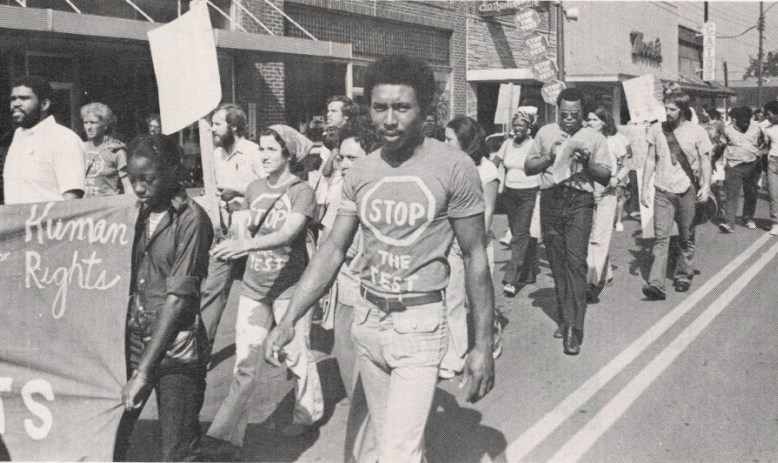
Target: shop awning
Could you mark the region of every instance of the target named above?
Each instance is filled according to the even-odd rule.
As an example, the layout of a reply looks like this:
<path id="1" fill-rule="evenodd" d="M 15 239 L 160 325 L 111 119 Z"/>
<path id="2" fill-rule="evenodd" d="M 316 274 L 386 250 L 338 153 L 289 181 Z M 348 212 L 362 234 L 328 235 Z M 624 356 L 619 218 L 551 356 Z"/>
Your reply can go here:
<path id="1" fill-rule="evenodd" d="M 62 33 L 72 35 L 143 41 L 147 41 L 147 32 L 163 25 L 158 23 L 76 13 L 47 9 L 25 8 L 0 5 L 0 29 Z M 247 33 L 227 30 L 214 29 L 217 48 L 312 56 L 349 60 L 353 57 L 351 44 L 323 41 L 317 41 L 291 37 Z"/>
<path id="2" fill-rule="evenodd" d="M 677 75 L 658 69 L 647 70 L 632 63 L 615 62 L 610 65 L 605 65 L 601 63 L 588 63 L 584 65 L 572 64 L 568 69 L 566 80 L 570 82 L 590 82 L 594 83 L 603 82 L 619 82 L 650 73 L 657 75 L 662 82 L 677 82 L 682 89 L 690 93 L 722 97 L 736 95 L 734 91 L 716 82 L 706 82 L 694 76 Z"/>

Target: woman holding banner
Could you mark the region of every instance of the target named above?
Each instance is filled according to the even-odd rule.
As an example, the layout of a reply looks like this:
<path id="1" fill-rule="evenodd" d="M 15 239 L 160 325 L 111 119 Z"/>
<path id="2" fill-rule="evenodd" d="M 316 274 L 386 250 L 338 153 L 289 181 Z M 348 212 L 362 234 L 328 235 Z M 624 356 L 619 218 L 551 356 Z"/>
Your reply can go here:
<path id="1" fill-rule="evenodd" d="M 233 379 L 228 394 L 209 428 L 206 452 L 217 458 L 225 453 L 235 455 L 236 447 L 242 447 L 249 414 L 248 406 L 254 391 L 258 369 L 263 353 L 262 349 L 269 330 L 285 313 L 292 293 L 308 262 L 306 247 L 306 225 L 313 218 L 315 210 L 314 191 L 310 186 L 292 173 L 308 154 L 313 143 L 294 129 L 284 125 L 274 125 L 261 134 L 259 141 L 260 159 L 268 177 L 254 181 L 246 188 L 246 202 L 252 213 L 252 222 L 249 229 L 253 236 L 246 239 L 228 239 L 213 248 L 212 255 L 218 259 L 231 259 L 248 254 L 242 293 L 239 301 L 236 328 L 236 359 Z M 308 345 L 309 317 L 302 317 L 296 326 L 294 339 L 284 350 L 275 352 L 277 358 L 286 360 L 287 365 L 296 378 L 294 419 L 292 424 L 281 432 L 288 437 L 296 436 L 308 431 L 323 414 L 323 399 L 317 368 Z"/>
<path id="2" fill-rule="evenodd" d="M 121 391 L 125 412 L 120 423 L 114 454 L 114 461 L 124 460 L 133 428 L 152 390 L 156 391 L 160 424 L 163 461 L 201 461 L 199 415 L 204 398 L 208 345 L 206 332 L 199 316 L 200 284 L 208 269 L 208 253 L 213 237 L 213 226 L 205 211 L 187 196 L 180 183 L 182 172 L 179 147 L 173 139 L 162 135 L 140 137 L 131 144 L 127 173 L 140 205 L 132 251 L 132 266 L 126 340 L 128 381 Z"/>

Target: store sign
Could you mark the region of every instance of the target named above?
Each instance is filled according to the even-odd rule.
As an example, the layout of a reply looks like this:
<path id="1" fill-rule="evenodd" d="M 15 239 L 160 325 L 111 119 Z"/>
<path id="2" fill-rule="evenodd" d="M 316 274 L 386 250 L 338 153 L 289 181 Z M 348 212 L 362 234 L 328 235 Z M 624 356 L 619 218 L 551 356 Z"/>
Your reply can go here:
<path id="1" fill-rule="evenodd" d="M 548 52 L 549 46 L 548 40 L 546 36 L 537 32 L 534 32 L 525 38 L 525 46 L 530 57 L 534 61 L 545 58 Z"/>
<path id="2" fill-rule="evenodd" d="M 632 50 L 631 52 L 633 57 L 642 58 L 660 63 L 662 62 L 661 47 L 660 39 L 656 38 L 653 42 L 645 42 L 643 33 L 634 31 L 630 33 L 630 37 L 632 46 Z"/>
<path id="3" fill-rule="evenodd" d="M 564 83 L 558 80 L 552 80 L 544 84 L 541 89 L 541 94 L 543 99 L 547 104 L 552 105 L 556 105 L 558 96 L 566 87 Z"/>
<path id="4" fill-rule="evenodd" d="M 509 15 L 513 15 L 519 10 L 526 8 L 544 8 L 548 2 L 543 2 L 535 0 L 530 1 L 481 1 L 477 8 L 477 13 L 483 17 L 489 17 Z"/>
<path id="5" fill-rule="evenodd" d="M 703 26 L 702 32 L 703 34 L 703 59 L 702 80 L 707 81 L 715 81 L 715 42 L 716 24 L 713 22 L 706 22 Z"/>
<path id="6" fill-rule="evenodd" d="M 540 18 L 538 13 L 534 9 L 524 8 L 526 9 L 519 10 L 514 19 L 516 23 L 519 30 L 526 33 L 533 32 L 540 26 Z"/>
<path id="7" fill-rule="evenodd" d="M 554 60 L 548 58 L 541 61 L 539 61 L 533 64 L 532 69 L 533 74 L 538 81 L 547 82 L 553 80 L 557 77 L 558 71 L 557 65 Z"/>

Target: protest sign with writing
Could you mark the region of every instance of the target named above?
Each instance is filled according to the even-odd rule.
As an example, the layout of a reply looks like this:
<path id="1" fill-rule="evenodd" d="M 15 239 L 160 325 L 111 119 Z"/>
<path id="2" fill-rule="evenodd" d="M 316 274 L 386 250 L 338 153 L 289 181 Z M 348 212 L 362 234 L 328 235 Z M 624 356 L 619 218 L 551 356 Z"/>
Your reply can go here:
<path id="1" fill-rule="evenodd" d="M 186 13 L 176 20 L 148 32 L 149 42 L 159 93 L 160 111 L 163 133 L 168 135 L 179 131 L 206 115 L 218 105 L 222 97 L 215 43 L 206 2 L 199 2 Z"/>
<path id="2" fill-rule="evenodd" d="M 554 60 L 546 58 L 540 61 L 535 62 L 532 67 L 532 71 L 537 80 L 544 82 L 548 82 L 556 80 L 558 69 L 556 64 Z"/>
<path id="3" fill-rule="evenodd" d="M 558 96 L 566 87 L 564 83 L 558 80 L 552 80 L 547 82 L 542 86 L 541 90 L 541 94 L 544 102 L 550 105 L 556 105 Z"/>
<path id="4" fill-rule="evenodd" d="M 647 74 L 642 76 L 624 81 L 623 86 L 630 113 L 630 119 L 634 122 L 648 121 L 649 122 L 656 120 L 663 122 L 666 120 L 666 116 L 663 104 L 663 90 L 661 82 L 654 74 Z"/>
<path id="5" fill-rule="evenodd" d="M 534 32 L 540 25 L 540 17 L 536 10 L 530 8 L 526 8 L 518 11 L 515 16 L 514 20 L 519 30 L 523 32 Z"/>
<path id="6" fill-rule="evenodd" d="M 537 32 L 533 32 L 525 38 L 524 42 L 527 50 L 532 60 L 541 60 L 547 57 L 548 49 L 549 45 L 548 40 L 545 35 Z"/>
<path id="7" fill-rule="evenodd" d="M 131 257 L 136 211 L 133 196 L 121 196 L 0 207 L 0 295 L 0 387 L 0 458 L 31 461 L 63 460 L 68 461 L 111 460 L 118 423 L 123 411 L 120 394 L 126 379 L 124 351 Z"/>

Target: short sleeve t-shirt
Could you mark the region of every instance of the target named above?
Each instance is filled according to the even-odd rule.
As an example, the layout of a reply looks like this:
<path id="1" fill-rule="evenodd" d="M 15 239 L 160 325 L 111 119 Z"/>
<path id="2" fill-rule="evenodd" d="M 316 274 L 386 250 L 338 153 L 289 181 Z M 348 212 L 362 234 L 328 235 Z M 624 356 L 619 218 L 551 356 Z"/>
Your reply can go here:
<path id="1" fill-rule="evenodd" d="M 763 130 L 765 138 L 765 141 L 769 146 L 768 156 L 778 157 L 778 125 L 771 125 Z"/>
<path id="2" fill-rule="evenodd" d="M 758 147 L 762 133 L 762 129 L 757 122 L 752 120 L 745 132 L 740 132 L 733 124 L 727 125 L 724 129 L 722 137 L 726 144 L 724 152 L 724 156 L 731 167 L 742 163 L 755 162 L 758 156 Z"/>
<path id="3" fill-rule="evenodd" d="M 543 126 L 537 133 L 527 159 L 536 159 L 549 152 L 554 144 L 558 141 L 562 141 L 558 152 L 563 152 L 565 139 L 581 141 L 591 154 L 593 161 L 611 170 L 613 165 L 609 154 L 607 140 L 600 132 L 587 127 L 583 127 L 571 136 L 567 135 L 556 122 Z M 561 183 L 583 191 L 594 192 L 594 182 L 587 170 L 577 163 L 571 163 L 572 176 Z M 553 164 L 538 175 L 540 189 L 552 188 L 556 183 L 553 173 Z"/>
<path id="4" fill-rule="evenodd" d="M 505 141 L 500 149 L 498 155 L 502 157 L 504 165 L 506 169 L 505 182 L 506 187 L 514 189 L 529 189 L 538 187 L 538 180 L 537 175 L 527 176 L 524 171 L 524 166 L 526 159 L 528 153 L 533 144 L 533 139 L 528 137 L 518 146 L 514 146 L 514 141 L 511 139 Z"/>
<path id="5" fill-rule="evenodd" d="M 383 160 L 379 150 L 355 162 L 345 178 L 339 214 L 357 216 L 362 226 L 364 253 L 353 267 L 359 270 L 362 285 L 377 292 L 404 294 L 443 290 L 448 284 L 449 270 L 446 255 L 455 237 L 448 218 L 464 218 L 483 213 L 485 209 L 479 172 L 471 158 L 462 152 L 439 141 L 426 138 L 411 157 L 400 166 L 393 167 Z"/>
<path id="6" fill-rule="evenodd" d="M 689 178 L 679 163 L 673 164 L 668 144 L 660 123 L 653 123 L 649 129 L 647 136 L 648 144 L 656 148 L 655 187 L 667 192 L 679 194 L 686 192 L 691 185 Z M 681 148 L 682 152 L 686 155 L 695 176 L 699 178 L 701 174 L 701 168 L 702 156 L 706 158 L 705 162 L 710 162 L 709 155 L 714 148 L 705 129 L 697 124 L 686 121 L 678 126 L 673 132 Z"/>
<path id="7" fill-rule="evenodd" d="M 121 179 L 126 176 L 127 158 L 125 145 L 117 140 L 106 136 L 100 146 L 95 146 L 91 141 L 85 142 L 87 171 L 85 185 L 85 197 L 117 195 L 124 192 Z"/>
<path id="8" fill-rule="evenodd" d="M 306 247 L 306 233 L 303 229 L 290 245 L 249 253 L 243 280 L 243 295 L 253 300 L 269 303 L 276 299 L 289 298 L 295 285 L 301 276 L 308 262 Z M 246 191 L 246 201 L 252 217 L 252 225 L 248 228 L 255 230 L 260 220 L 264 217 L 256 236 L 266 235 L 280 230 L 291 213 L 299 213 L 310 219 L 313 215 L 315 206 L 314 192 L 311 187 L 301 180 L 294 180 L 292 185 L 270 186 L 266 179 L 258 179 L 249 184 Z"/>
<path id="9" fill-rule="evenodd" d="M 494 163 L 487 159 L 483 158 L 480 163 L 477 167 L 482 186 L 484 186 L 493 181 L 498 179 L 498 173 L 497 168 Z"/>

